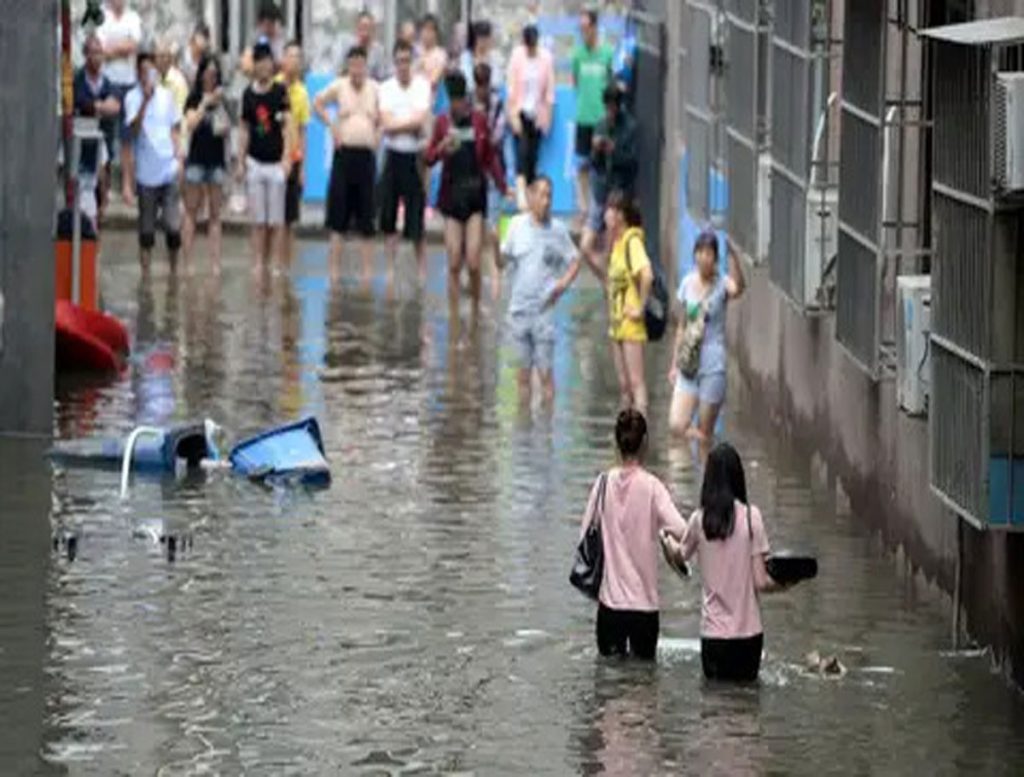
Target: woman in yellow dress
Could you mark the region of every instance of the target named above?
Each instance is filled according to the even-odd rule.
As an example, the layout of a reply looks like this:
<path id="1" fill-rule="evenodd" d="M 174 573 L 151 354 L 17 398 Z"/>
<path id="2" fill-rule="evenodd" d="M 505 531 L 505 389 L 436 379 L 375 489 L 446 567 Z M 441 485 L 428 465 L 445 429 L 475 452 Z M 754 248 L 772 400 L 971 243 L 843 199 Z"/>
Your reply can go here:
<path id="1" fill-rule="evenodd" d="M 621 409 L 633 408 L 646 415 L 648 396 L 644 368 L 644 352 L 647 336 L 644 320 L 644 310 L 653 281 L 651 265 L 645 246 L 641 214 L 637 203 L 619 192 L 613 192 L 608 199 L 605 214 L 605 223 L 612 246 L 607 273 L 607 296 L 609 304 L 609 332 L 612 355 L 618 377 Z"/>

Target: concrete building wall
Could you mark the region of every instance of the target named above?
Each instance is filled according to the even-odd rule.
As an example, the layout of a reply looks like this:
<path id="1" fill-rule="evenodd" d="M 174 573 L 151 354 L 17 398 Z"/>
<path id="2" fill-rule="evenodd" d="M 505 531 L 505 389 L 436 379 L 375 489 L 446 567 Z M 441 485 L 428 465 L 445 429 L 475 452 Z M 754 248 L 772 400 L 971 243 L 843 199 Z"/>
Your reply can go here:
<path id="1" fill-rule="evenodd" d="M 744 385 L 730 388 L 730 401 L 749 401 L 762 407 L 766 428 L 794 439 L 824 465 L 826 478 L 857 519 L 882 536 L 910 565 L 951 597 L 951 642 L 954 622 L 960 627 L 957 636 L 991 647 L 994 659 L 1014 682 L 1024 686 L 1024 536 L 976 531 L 944 507 L 931 491 L 929 467 L 930 444 L 927 419 L 910 418 L 898 408 L 893 375 L 874 382 L 851 361 L 835 340 L 835 320 L 833 314 L 809 315 L 796 309 L 769 281 L 767 267 L 749 269 L 749 289 L 743 301 L 730 310 L 729 342 L 740 368 Z M 914 222 L 930 193 L 919 177 L 920 145 L 915 129 L 906 134 L 902 193 L 891 180 L 890 217 L 901 194 L 904 219 Z M 978 15 L 1024 14 L 1024 2 L 991 0 L 976 5 Z M 921 48 L 912 43 L 909 49 L 907 100 L 918 98 Z M 909 258 L 886 266 L 886 286 L 894 288 L 896 272 L 913 272 L 918 260 Z M 900 82 L 899 62 L 889 60 L 887 84 L 891 96 Z M 884 306 L 883 332 L 890 337 L 894 334 L 891 293 Z M 906 249 L 918 244 L 913 228 L 904 231 L 901 243 Z M 666 165 L 677 166 L 677 151 L 667 148 Z M 896 235 L 889 231 L 887 245 L 897 247 Z"/>
<path id="2" fill-rule="evenodd" d="M 45 160 L 53 160 L 58 145 L 55 105 L 57 76 L 54 27 L 57 5 L 56 0 L 11 0 L 0 15 L 0 72 L 34 75 L 10 79 L 0 91 L 0 147 L 7 150 L 0 165 L 0 294 L 4 298 L 0 318 L 0 432 L 26 432 L 47 434 L 51 432 L 54 362 L 54 259 L 52 238 L 55 182 L 54 169 Z"/>

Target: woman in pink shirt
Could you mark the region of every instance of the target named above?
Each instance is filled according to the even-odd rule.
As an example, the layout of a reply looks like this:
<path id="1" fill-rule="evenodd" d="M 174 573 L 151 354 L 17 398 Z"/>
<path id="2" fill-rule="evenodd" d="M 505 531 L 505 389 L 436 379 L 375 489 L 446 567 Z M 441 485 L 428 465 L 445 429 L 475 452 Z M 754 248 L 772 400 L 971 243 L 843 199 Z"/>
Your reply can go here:
<path id="1" fill-rule="evenodd" d="M 744 471 L 738 452 L 726 442 L 715 447 L 707 458 L 701 496 L 701 508 L 691 517 L 681 544 L 666 538 L 671 552 L 686 562 L 697 554 L 702 580 L 701 659 L 706 679 L 753 683 L 758 677 L 763 646 L 763 633 L 758 594 L 783 589 L 768 574 L 766 566 L 769 544 L 760 510 L 748 504 Z"/>
<path id="2" fill-rule="evenodd" d="M 622 410 L 617 419 L 615 435 L 622 465 L 607 473 L 603 504 L 599 517 L 603 543 L 604 563 L 596 625 L 597 646 L 601 656 L 629 655 L 648 660 L 655 658 L 659 630 L 658 567 L 660 530 L 680 539 L 685 534 L 686 524 L 674 505 L 666 487 L 641 465 L 647 442 L 647 425 L 643 415 L 635 409 Z M 601 491 L 600 480 L 593 487 L 583 521 L 583 533 L 588 527 Z"/>
<path id="3" fill-rule="evenodd" d="M 549 132 L 552 122 L 555 99 L 555 80 L 554 61 L 551 52 L 539 45 L 539 33 L 536 26 L 528 25 L 523 31 L 523 43 L 515 48 L 511 56 L 508 68 L 508 83 L 507 116 L 516 140 L 517 195 L 520 209 L 526 210 L 526 188 L 533 183 L 536 173 L 541 138 Z"/>

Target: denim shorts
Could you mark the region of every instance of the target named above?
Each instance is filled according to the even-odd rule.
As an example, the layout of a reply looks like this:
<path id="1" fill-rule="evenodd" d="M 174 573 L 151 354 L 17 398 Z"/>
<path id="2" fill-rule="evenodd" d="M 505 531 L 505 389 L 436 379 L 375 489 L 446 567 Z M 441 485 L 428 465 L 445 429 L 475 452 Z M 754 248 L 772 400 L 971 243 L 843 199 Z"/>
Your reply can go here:
<path id="1" fill-rule="evenodd" d="M 508 337 L 515 350 L 517 367 L 521 369 L 535 368 L 542 372 L 552 372 L 553 365 L 555 337 L 553 324 L 547 315 L 511 315 L 508 320 Z"/>
<path id="2" fill-rule="evenodd" d="M 706 405 L 720 406 L 725 402 L 727 381 L 726 372 L 700 373 L 693 379 L 685 378 L 680 371 L 677 377 L 676 386 L 677 390 L 689 395 L 698 397 L 701 404 Z"/>
<path id="3" fill-rule="evenodd" d="M 224 168 L 220 166 L 213 166 L 209 167 L 201 165 L 188 164 L 185 169 L 185 179 L 186 183 L 194 185 L 209 185 L 222 186 L 224 182 L 226 175 Z"/>
<path id="4" fill-rule="evenodd" d="M 592 180 L 587 216 L 587 227 L 596 234 L 603 234 L 605 230 L 604 215 L 607 198 L 606 191 L 597 192 Z"/>

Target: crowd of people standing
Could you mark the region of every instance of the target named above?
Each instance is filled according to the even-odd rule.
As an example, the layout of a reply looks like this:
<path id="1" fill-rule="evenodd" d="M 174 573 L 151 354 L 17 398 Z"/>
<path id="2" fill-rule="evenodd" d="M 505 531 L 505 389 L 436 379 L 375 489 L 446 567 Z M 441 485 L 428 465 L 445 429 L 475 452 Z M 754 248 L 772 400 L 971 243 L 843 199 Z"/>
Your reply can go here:
<path id="1" fill-rule="evenodd" d="M 95 216 L 100 219 L 110 186 L 109 161 L 120 158 L 122 198 L 137 208 L 142 269 L 148 269 L 159 228 L 173 265 L 180 250 L 191 269 L 199 224 L 206 219 L 211 267 L 219 272 L 225 192 L 232 178 L 244 189 L 254 271 L 286 268 L 293 252 L 292 227 L 300 218 L 309 122 L 315 117 L 328 128 L 334 149 L 326 198 L 331 273 L 340 274 L 347 235 L 356 237 L 364 277 L 371 275 L 377 234 L 385 236 L 391 270 L 397 265 L 399 238 L 412 245 L 421 282 L 427 274 L 425 235 L 430 169 L 439 168 L 438 211 L 443 218 L 451 324 L 458 329 L 464 270 L 474 317 L 480 309 L 485 254 L 493 258 L 492 291 L 497 298 L 503 272 L 508 278 L 507 332 L 515 351 L 521 400 L 531 401 L 535 376 L 546 404 L 554 399 L 555 307 L 585 265 L 602 282 L 608 309 L 608 335 L 623 409 L 615 429 L 622 465 L 601 477 L 592 492 L 583 528 L 601 512 L 607 565 L 596 618 L 599 651 L 652 658 L 657 639 L 656 539 L 661 531 L 666 552 L 681 560 L 699 557 L 704 574 L 703 664 L 709 677 L 756 678 L 762 643 L 757 593 L 774 588 L 763 567 L 768 545 L 762 517 L 748 504 L 740 459 L 728 446 L 710 449 L 726 392 L 725 318 L 727 305 L 745 291 L 743 269 L 730 242 L 726 274 L 719 271 L 719 235 L 708 229 L 695 241 L 694 268 L 678 285 L 678 319 L 668 377 L 673 391 L 667 427 L 676 435 L 695 439 L 707 464 L 700 509 L 688 523 L 678 514 L 662 484 L 641 468 L 649 429 L 645 350 L 651 338 L 647 316 L 657 280 L 657 258 L 647 254 L 642 213 L 634 197 L 638 172 L 637 122 L 627 109 L 611 48 L 600 42 L 598 13 L 586 10 L 580 18 L 580 41 L 570 57 L 576 104 L 574 147 L 581 236 L 579 248 L 565 225 L 551 217 L 553 182 L 537 170 L 540 149 L 553 124 L 556 79 L 554 61 L 532 22 L 523 29 L 506 67 L 495 52 L 493 26 L 479 19 L 470 26 L 466 48 L 455 58 L 443 47 L 437 20 L 430 15 L 401 25 L 390 54 L 375 39 L 374 18 L 361 12 L 336 78 L 311 100 L 305 86 L 302 46 L 284 38 L 281 15 L 273 3 L 261 9 L 255 39 L 238 62 L 247 82 L 236 110 L 225 92 L 228 80 L 205 27 L 197 26 L 180 55 L 166 37 L 144 47 L 141 21 L 124 0 L 108 0 L 104 23 L 83 42 L 84 65 L 74 80 L 75 113 L 100 119 L 106 140 L 83 145 L 80 172 Z M 503 146 L 510 135 L 514 146 L 514 177 L 505 170 Z M 501 240 L 499 216 L 514 213 Z"/>

